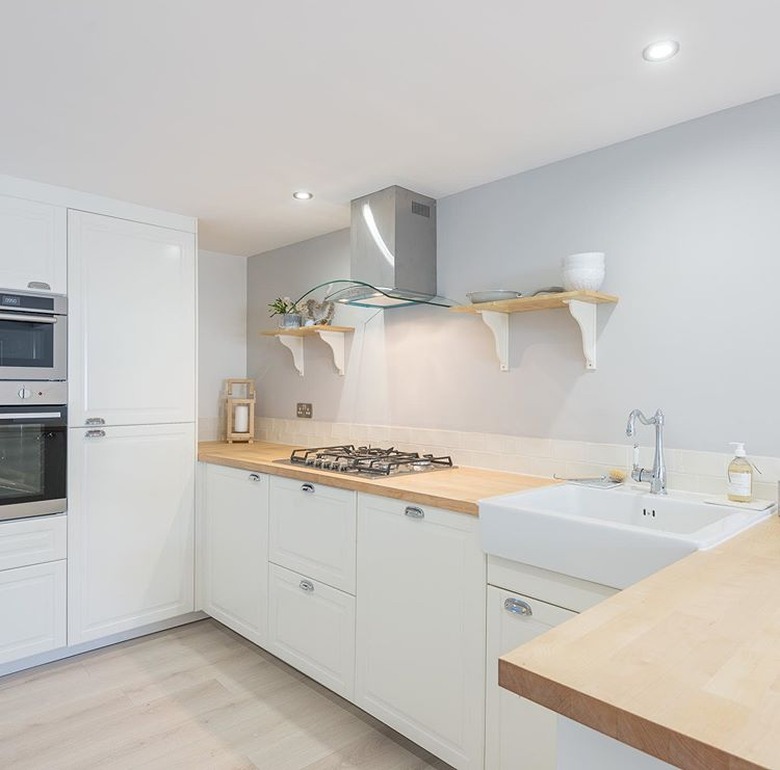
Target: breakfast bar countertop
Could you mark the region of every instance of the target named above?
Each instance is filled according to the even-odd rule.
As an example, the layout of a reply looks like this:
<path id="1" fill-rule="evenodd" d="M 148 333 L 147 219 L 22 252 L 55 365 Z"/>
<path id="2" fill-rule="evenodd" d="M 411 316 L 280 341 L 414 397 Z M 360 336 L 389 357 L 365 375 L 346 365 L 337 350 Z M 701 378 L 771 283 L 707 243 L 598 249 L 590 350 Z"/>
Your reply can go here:
<path id="1" fill-rule="evenodd" d="M 275 461 L 289 458 L 294 446 L 259 441 L 252 444 L 212 441 L 199 443 L 198 459 L 202 462 L 261 472 L 373 494 L 425 505 L 431 505 L 471 515 L 478 515 L 478 500 L 485 498 L 557 483 L 551 479 L 506 472 L 467 467 L 448 468 L 422 473 L 408 473 L 385 477 L 372 478 L 299 466 L 281 464 Z"/>

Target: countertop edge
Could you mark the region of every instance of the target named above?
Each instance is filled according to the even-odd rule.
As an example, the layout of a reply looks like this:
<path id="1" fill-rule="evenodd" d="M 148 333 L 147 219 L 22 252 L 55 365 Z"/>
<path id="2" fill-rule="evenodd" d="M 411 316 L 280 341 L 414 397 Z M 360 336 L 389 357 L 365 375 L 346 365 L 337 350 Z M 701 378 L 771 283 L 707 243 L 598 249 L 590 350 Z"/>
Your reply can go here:
<path id="1" fill-rule="evenodd" d="M 676 767 L 739 770 L 773 770 L 763 765 L 759 765 L 637 714 L 520 666 L 501 656 L 499 660 L 499 685 L 561 715 Z"/>

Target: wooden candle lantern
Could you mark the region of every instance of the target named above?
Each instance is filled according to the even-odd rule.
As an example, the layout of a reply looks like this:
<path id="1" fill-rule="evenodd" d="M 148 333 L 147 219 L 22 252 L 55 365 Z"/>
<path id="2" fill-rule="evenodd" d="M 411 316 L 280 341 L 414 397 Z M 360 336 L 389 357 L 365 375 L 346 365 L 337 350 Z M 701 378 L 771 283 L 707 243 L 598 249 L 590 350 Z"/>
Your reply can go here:
<path id="1" fill-rule="evenodd" d="M 253 443 L 255 426 L 255 411 L 256 393 L 254 379 L 226 379 L 226 439 L 228 443 L 241 442 Z"/>

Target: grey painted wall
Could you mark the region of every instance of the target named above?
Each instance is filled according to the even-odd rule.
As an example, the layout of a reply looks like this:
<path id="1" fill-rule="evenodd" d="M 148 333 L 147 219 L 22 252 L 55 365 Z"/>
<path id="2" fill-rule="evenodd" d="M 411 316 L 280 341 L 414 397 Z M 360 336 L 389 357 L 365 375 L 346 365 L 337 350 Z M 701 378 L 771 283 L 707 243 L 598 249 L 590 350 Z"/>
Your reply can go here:
<path id="1" fill-rule="evenodd" d="M 620 443 L 630 408 L 666 411 L 669 446 L 726 452 L 728 440 L 745 440 L 752 454 L 780 455 L 780 420 L 778 413 L 780 301 L 780 95 L 723 112 L 457 194 L 439 202 L 439 292 L 464 303 L 466 291 L 497 287 L 528 291 L 560 282 L 560 258 L 577 251 L 601 250 L 607 253 L 607 277 L 603 290 L 620 295 L 619 305 L 601 311 L 597 372 L 585 371 L 578 329 L 566 310 L 518 314 L 510 319 L 510 373 L 499 372 L 491 334 L 478 318 L 428 307 L 383 312 L 345 309 L 336 321 L 357 325 L 345 379 L 336 376 L 326 346 L 307 340 L 305 379 L 294 373 L 288 352 L 275 340 L 257 338 L 257 329 L 273 327 L 264 307 L 277 293 L 294 294 L 328 278 L 346 276 L 349 264 L 346 230 L 249 259 L 249 374 L 258 378 L 262 396 L 261 415 L 292 418 L 296 400 L 313 401 L 318 419 L 393 424 Z"/>

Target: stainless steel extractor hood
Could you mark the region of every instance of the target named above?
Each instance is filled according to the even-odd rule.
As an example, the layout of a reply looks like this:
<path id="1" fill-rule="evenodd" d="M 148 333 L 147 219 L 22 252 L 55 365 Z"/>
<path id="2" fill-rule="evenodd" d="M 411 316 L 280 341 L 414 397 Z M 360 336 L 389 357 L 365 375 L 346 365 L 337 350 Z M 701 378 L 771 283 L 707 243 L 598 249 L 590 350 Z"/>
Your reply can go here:
<path id="1" fill-rule="evenodd" d="M 344 303 L 372 307 L 395 307 L 419 303 L 449 306 L 454 303 L 436 295 L 436 200 L 398 186 L 393 186 L 351 201 L 351 274 L 352 284 L 329 295 L 328 299 Z"/>

